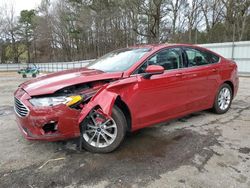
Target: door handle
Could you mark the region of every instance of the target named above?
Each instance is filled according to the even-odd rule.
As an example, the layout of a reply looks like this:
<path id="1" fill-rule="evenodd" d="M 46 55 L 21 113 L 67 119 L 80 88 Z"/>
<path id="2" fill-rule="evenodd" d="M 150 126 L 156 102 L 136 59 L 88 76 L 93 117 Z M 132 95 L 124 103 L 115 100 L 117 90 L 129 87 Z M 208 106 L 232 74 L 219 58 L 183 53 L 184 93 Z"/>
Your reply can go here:
<path id="1" fill-rule="evenodd" d="M 218 72 L 218 69 L 214 68 L 213 67 L 212 72 Z"/>
<path id="2" fill-rule="evenodd" d="M 191 77 L 197 77 L 197 73 L 176 73 L 175 76 L 178 77 L 184 77 L 182 78 Z"/>
<path id="3" fill-rule="evenodd" d="M 178 77 L 182 76 L 184 74 L 180 73 L 176 73 L 175 76 Z"/>

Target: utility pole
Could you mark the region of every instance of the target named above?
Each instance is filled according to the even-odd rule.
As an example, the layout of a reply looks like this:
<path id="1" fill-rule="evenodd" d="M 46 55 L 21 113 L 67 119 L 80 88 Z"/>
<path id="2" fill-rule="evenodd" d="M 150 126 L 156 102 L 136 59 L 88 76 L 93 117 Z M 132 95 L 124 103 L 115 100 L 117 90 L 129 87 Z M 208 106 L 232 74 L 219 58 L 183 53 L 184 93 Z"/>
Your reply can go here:
<path id="1" fill-rule="evenodd" d="M 234 60 L 234 55 L 235 41 L 235 24 L 234 22 L 233 29 L 233 37 L 232 41 L 233 39 L 232 44 L 232 50 L 231 59 Z"/>

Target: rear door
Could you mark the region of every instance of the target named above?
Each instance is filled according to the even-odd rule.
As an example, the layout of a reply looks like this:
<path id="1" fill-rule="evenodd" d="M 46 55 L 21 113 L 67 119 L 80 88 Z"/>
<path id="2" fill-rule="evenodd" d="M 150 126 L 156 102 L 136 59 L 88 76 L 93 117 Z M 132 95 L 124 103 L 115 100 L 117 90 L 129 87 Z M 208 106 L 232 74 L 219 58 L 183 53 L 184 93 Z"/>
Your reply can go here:
<path id="1" fill-rule="evenodd" d="M 208 101 L 210 105 L 210 107 L 213 105 L 218 89 L 220 85 L 221 79 L 220 75 L 221 69 L 220 57 L 216 55 L 211 52 L 205 51 L 203 51 L 203 53 L 205 57 L 210 65 L 209 64 L 209 69 L 207 72 L 207 79 L 209 90 L 208 97 Z"/>
<path id="2" fill-rule="evenodd" d="M 207 108 L 210 104 L 211 103 L 210 99 L 211 95 L 210 94 L 213 87 L 213 85 L 209 79 L 208 80 L 208 75 L 215 74 L 216 74 L 217 69 L 212 69 L 211 65 L 207 59 L 205 55 L 201 50 L 189 47 L 187 48 L 188 47 L 184 48 L 186 60 L 187 67 L 185 73 L 185 78 L 188 89 L 189 92 L 187 94 L 188 98 L 187 105 L 187 109 L 190 111 L 195 111 Z"/>

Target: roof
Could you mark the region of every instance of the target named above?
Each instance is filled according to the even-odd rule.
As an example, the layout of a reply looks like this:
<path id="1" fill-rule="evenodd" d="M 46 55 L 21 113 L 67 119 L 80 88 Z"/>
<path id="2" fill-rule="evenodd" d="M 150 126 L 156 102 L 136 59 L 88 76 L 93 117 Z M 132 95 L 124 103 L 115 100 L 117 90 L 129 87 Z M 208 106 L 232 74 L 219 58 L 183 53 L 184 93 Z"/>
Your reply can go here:
<path id="1" fill-rule="evenodd" d="M 195 47 L 193 46 L 200 47 L 192 44 L 176 43 L 164 43 L 162 44 L 140 44 L 132 46 L 129 47 L 134 48 L 159 48 L 171 46 L 186 46 Z"/>

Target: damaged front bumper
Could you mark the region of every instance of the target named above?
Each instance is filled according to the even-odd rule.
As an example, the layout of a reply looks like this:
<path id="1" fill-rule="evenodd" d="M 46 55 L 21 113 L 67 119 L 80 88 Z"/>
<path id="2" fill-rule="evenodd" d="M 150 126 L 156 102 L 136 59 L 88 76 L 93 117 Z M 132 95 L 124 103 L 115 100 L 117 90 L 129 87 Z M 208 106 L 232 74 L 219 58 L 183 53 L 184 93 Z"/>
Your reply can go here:
<path id="1" fill-rule="evenodd" d="M 29 99 L 31 98 L 23 89 L 18 89 L 15 93 L 15 104 L 16 120 L 19 127 L 22 133 L 26 139 L 33 140 L 39 140 L 54 141 L 67 139 L 80 136 L 80 132 L 78 120 L 79 119 L 80 111 L 69 107 L 63 104 L 49 107 L 35 107 L 30 104 Z"/>

